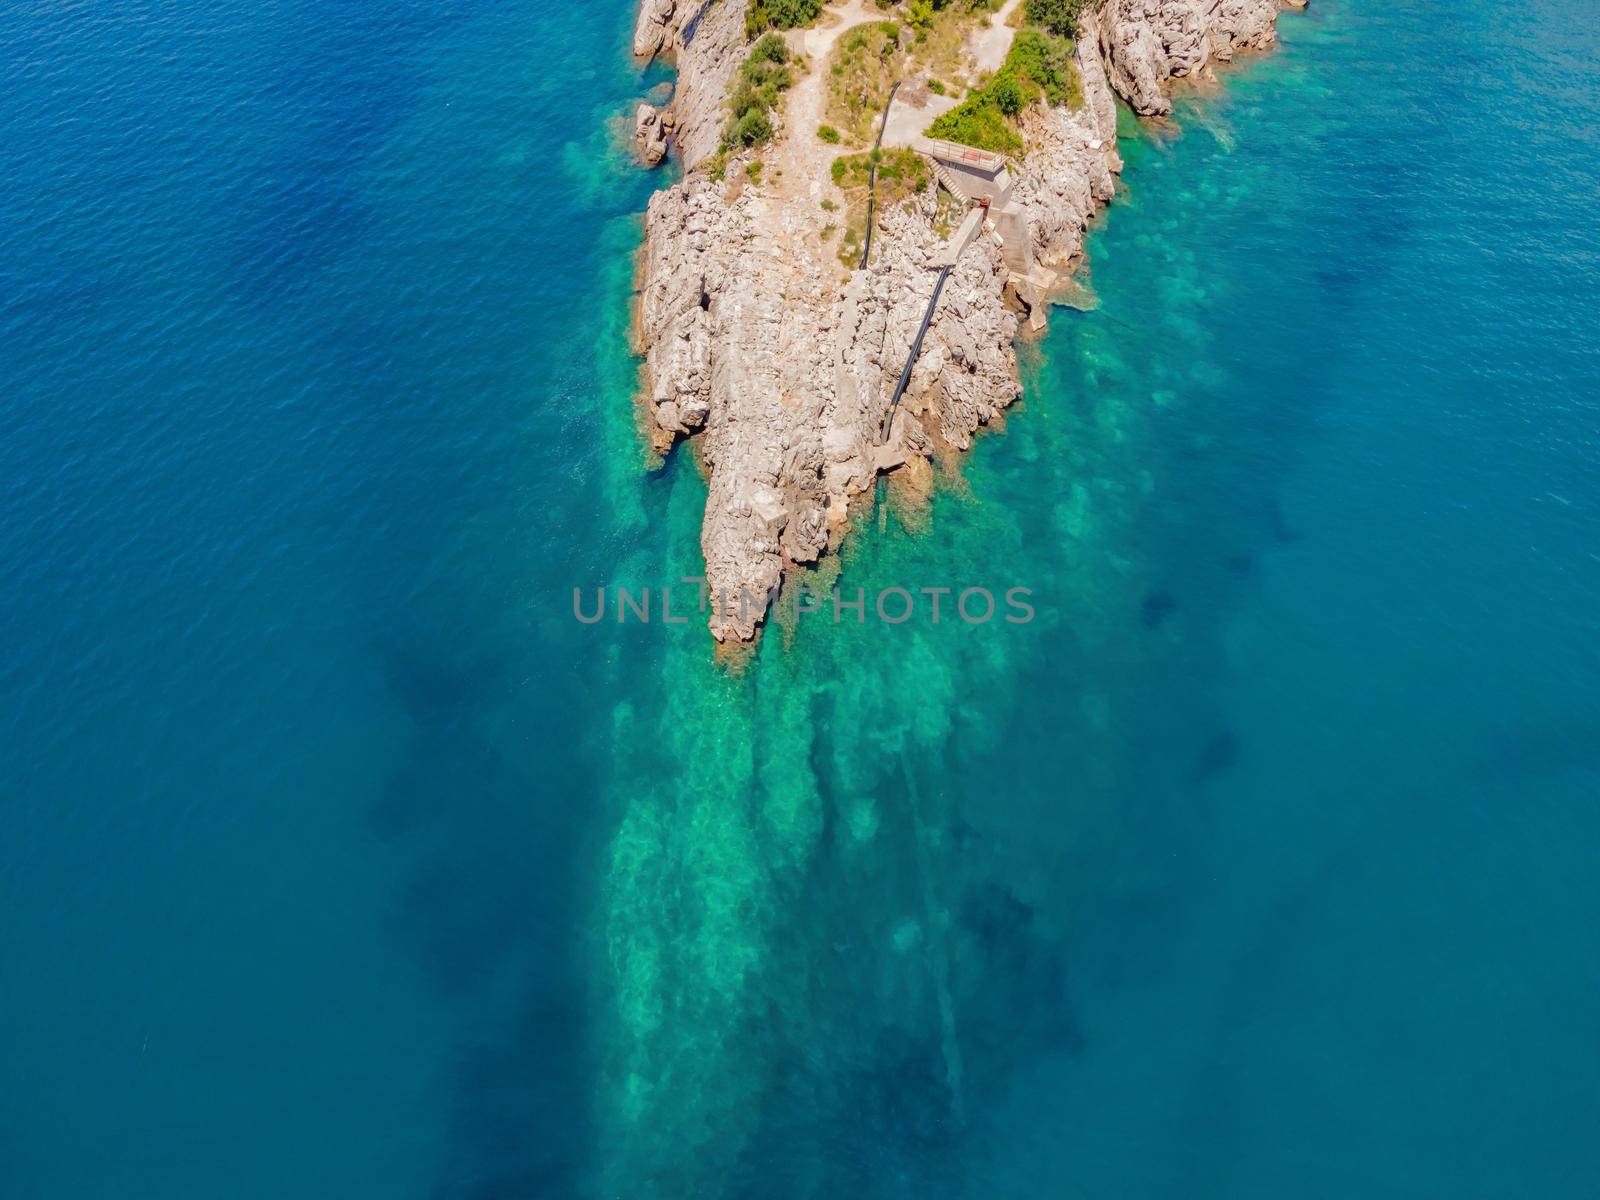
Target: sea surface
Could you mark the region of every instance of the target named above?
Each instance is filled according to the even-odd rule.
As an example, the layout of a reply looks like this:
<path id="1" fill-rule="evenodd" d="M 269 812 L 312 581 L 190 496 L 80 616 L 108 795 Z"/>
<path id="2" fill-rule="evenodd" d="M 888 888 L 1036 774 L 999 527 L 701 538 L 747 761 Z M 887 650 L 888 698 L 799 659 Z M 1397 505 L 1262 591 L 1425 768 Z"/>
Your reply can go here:
<path id="1" fill-rule="evenodd" d="M 920 508 L 888 496 L 838 562 L 842 588 L 1031 588 L 1032 623 L 797 619 L 774 626 L 742 668 L 716 664 L 703 626 L 575 621 L 572 588 L 658 587 L 697 573 L 704 484 L 689 454 L 652 463 L 636 432 L 628 332 L 631 262 L 654 177 L 631 167 L 620 132 L 631 102 L 670 77 L 628 60 L 632 1 L 9 4 L 0 31 L 0 1193 L 21 1200 L 715 1197 L 1582 1198 L 1600 1193 L 1600 159 L 1600 22 L 1584 0 L 1324 1 L 1281 20 L 1282 48 L 1244 61 L 1158 126 L 1125 121 L 1126 191 L 1093 232 L 1085 297 L 1023 351 L 1026 398 Z"/>

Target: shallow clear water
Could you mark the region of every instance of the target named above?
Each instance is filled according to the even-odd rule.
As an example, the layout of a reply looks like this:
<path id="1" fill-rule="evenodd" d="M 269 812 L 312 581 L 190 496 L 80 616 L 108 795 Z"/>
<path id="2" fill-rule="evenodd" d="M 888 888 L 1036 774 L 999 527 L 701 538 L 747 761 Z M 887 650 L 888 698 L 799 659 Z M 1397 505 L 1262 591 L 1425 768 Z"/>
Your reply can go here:
<path id="1" fill-rule="evenodd" d="M 714 666 L 701 628 L 575 623 L 571 587 L 663 583 L 697 570 L 702 483 L 685 456 L 649 470 L 634 431 L 626 332 L 631 253 L 650 186 L 617 148 L 614 120 L 646 86 L 625 56 L 631 4 L 48 7 L 0 14 L 0 93 L 13 124 L 0 146 L 0 364 L 4 647 L 0 1171 L 17 1196 L 912 1196 L 1588 1196 L 1600 1185 L 1595 840 L 1600 833 L 1600 489 L 1597 484 L 1600 37 L 1578 0 L 1392 6 L 1336 0 L 1282 20 L 1283 44 L 1127 145 L 1126 195 L 1091 239 L 1093 312 L 1062 311 L 1027 359 L 1027 399 L 921 515 L 896 512 L 851 539 L 843 586 L 1034 588 L 1032 625 L 802 621 L 737 674 Z"/>

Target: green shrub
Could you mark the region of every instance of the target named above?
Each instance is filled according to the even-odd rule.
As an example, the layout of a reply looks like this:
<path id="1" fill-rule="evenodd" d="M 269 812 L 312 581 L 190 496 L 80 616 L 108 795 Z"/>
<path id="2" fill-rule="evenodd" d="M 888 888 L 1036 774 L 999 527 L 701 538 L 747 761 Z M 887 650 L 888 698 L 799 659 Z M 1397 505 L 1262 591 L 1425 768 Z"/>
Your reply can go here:
<path id="1" fill-rule="evenodd" d="M 740 67 L 739 80 L 729 101 L 731 115 L 724 131 L 722 144 L 725 151 L 757 145 L 769 139 L 774 131 L 771 113 L 779 104 L 782 94 L 793 85 L 793 75 L 789 66 L 790 52 L 785 40 L 777 34 L 766 34 L 754 44 Z"/>
<path id="2" fill-rule="evenodd" d="M 1014 75 L 1004 75 L 995 80 L 990 89 L 990 97 L 995 106 L 1006 116 L 1015 117 L 1021 112 L 1024 106 L 1024 95 Z"/>
<path id="3" fill-rule="evenodd" d="M 778 64 L 783 64 L 789 61 L 790 54 L 787 42 L 781 35 L 770 33 L 762 37 L 751 49 L 747 62 L 768 62 Z"/>
<path id="4" fill-rule="evenodd" d="M 879 209 L 883 210 L 912 194 L 925 188 L 932 177 L 926 162 L 921 155 L 908 148 L 862 152 L 837 158 L 832 165 L 832 176 L 835 184 L 847 191 L 866 188 L 871 178 L 873 164 L 877 166 L 877 201 Z"/>
<path id="5" fill-rule="evenodd" d="M 747 35 L 753 37 L 771 28 L 788 29 L 808 25 L 814 22 L 821 13 L 823 0 L 753 0 L 746 14 L 746 25 Z"/>
<path id="6" fill-rule="evenodd" d="M 1023 147 L 1014 121 L 1029 104 L 1042 101 L 1051 104 L 1078 104 L 1082 98 L 1069 42 L 1031 28 L 1018 32 L 1004 64 L 987 86 L 971 93 L 963 102 L 934 121 L 928 130 L 928 135 L 1000 153 L 1014 153 Z"/>
<path id="7" fill-rule="evenodd" d="M 944 84 L 937 79 L 930 78 L 927 82 L 929 90 L 938 95 L 944 96 L 947 90 Z"/>
<path id="8" fill-rule="evenodd" d="M 772 136 L 773 130 L 770 120 L 764 110 L 753 108 L 736 118 L 730 127 L 729 135 L 732 142 L 749 147 L 762 143 Z"/>
<path id="9" fill-rule="evenodd" d="M 757 0 L 769 10 L 775 25 L 781 28 L 791 28 L 807 24 L 817 19 L 821 12 L 823 5 L 822 0 Z"/>
<path id="10" fill-rule="evenodd" d="M 928 130 L 930 136 L 1000 153 L 1013 153 L 1021 149 L 1023 140 L 985 91 L 975 94 L 935 120 Z"/>
<path id="11" fill-rule="evenodd" d="M 1073 60 L 1071 43 L 1059 37 L 1052 37 L 1035 30 L 1025 29 L 1017 33 L 998 78 L 1008 73 L 1031 83 L 1043 91 L 1046 100 L 1053 105 L 1067 104 L 1076 105 L 1081 99 L 1078 78 Z"/>
<path id="12" fill-rule="evenodd" d="M 818 127 L 817 134 L 820 140 L 832 144 L 836 144 L 840 142 L 841 138 L 840 132 L 832 126 L 824 124 Z"/>
<path id="13" fill-rule="evenodd" d="M 1081 15 L 1088 6 L 1090 0 L 1025 0 L 1024 9 L 1025 17 L 1030 24 L 1042 27 L 1058 37 L 1075 38 L 1079 35 Z"/>

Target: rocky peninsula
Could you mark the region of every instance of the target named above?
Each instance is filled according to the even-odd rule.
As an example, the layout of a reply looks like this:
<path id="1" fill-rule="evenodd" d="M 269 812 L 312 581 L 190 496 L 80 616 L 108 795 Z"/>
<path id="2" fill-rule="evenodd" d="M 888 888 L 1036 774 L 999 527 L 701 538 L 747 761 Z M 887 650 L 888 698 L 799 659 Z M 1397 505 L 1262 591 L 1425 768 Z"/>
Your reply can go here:
<path id="1" fill-rule="evenodd" d="M 935 10 L 930 0 L 788 4 L 813 20 L 805 26 L 771 31 L 773 0 L 643 0 L 633 45 L 640 57 L 671 56 L 677 68 L 676 90 L 665 112 L 641 105 L 637 123 L 642 157 L 657 162 L 671 145 L 683 162 L 684 177 L 651 198 L 638 270 L 637 344 L 643 359 L 643 396 L 652 437 L 663 452 L 679 439 L 697 438 L 710 485 L 701 538 L 712 596 L 710 631 L 719 642 L 751 640 L 785 577 L 838 547 L 856 503 L 884 472 L 925 472 L 936 453 L 963 450 L 1020 395 L 1014 343 L 1024 324 L 1043 325 L 1050 287 L 1080 260 L 1088 219 L 1112 197 L 1119 170 L 1116 98 L 1143 117 L 1168 113 L 1173 80 L 1207 78 L 1214 63 L 1274 45 L 1279 0 L 949 0 Z M 883 131 L 873 230 L 862 212 L 871 132 L 878 130 L 881 86 L 898 84 Z M 898 404 L 902 372 L 945 265 L 950 269 Z M 1069 13 L 1070 26 L 1023 34 L 1044 11 Z"/>

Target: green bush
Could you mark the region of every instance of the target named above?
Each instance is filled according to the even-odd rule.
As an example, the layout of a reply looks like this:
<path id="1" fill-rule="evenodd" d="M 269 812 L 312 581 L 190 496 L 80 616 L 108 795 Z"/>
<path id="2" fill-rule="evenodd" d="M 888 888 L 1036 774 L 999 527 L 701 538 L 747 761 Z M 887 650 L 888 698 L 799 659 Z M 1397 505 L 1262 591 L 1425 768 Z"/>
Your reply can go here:
<path id="1" fill-rule="evenodd" d="M 927 186 L 932 177 L 926 162 L 920 154 L 908 149 L 895 149 L 870 151 L 837 157 L 832 165 L 833 183 L 847 191 L 866 188 L 872 177 L 872 167 L 876 165 L 877 192 L 879 208 L 883 210 Z"/>
<path id="2" fill-rule="evenodd" d="M 724 131 L 722 144 L 725 151 L 757 145 L 769 139 L 774 131 L 771 113 L 779 104 L 782 94 L 792 86 L 793 75 L 788 65 L 790 54 L 786 41 L 777 34 L 766 34 L 754 44 L 740 67 L 739 80 L 729 101 L 731 115 Z"/>
<path id="3" fill-rule="evenodd" d="M 832 144 L 836 144 L 840 142 L 841 138 L 840 132 L 832 126 L 824 124 L 820 126 L 817 131 L 817 135 L 820 140 Z"/>
<path id="4" fill-rule="evenodd" d="M 1000 153 L 1014 153 L 1022 148 L 1022 139 L 986 91 L 975 94 L 935 120 L 928 130 L 930 136 Z"/>
<path id="5" fill-rule="evenodd" d="M 822 0 L 757 0 L 770 12 L 774 24 L 780 28 L 791 28 L 807 24 L 817 19 L 821 12 L 823 5 Z"/>
<path id="6" fill-rule="evenodd" d="M 791 86 L 793 79 L 788 67 L 762 62 L 746 61 L 740 72 L 741 82 L 735 89 L 735 98 L 743 90 L 760 96 L 768 108 L 775 105 L 780 95 Z"/>
<path id="7" fill-rule="evenodd" d="M 997 80 L 1009 73 L 1043 91 L 1046 100 L 1053 105 L 1066 104 L 1077 105 L 1081 98 L 1071 43 L 1059 37 L 1052 37 L 1031 29 L 1025 29 L 1018 32 Z M 1035 98 L 1024 86 L 1025 98 Z"/>
<path id="8" fill-rule="evenodd" d="M 1042 27 L 1058 37 L 1075 38 L 1079 35 L 1079 29 L 1082 13 L 1088 6 L 1089 0 L 1025 0 L 1024 9 L 1026 19 L 1031 24 Z"/>
<path id="9" fill-rule="evenodd" d="M 987 86 L 970 94 L 963 102 L 934 121 L 927 131 L 932 136 L 1000 153 L 1014 153 L 1022 148 L 1022 140 L 1015 127 L 1015 118 L 1030 104 L 1042 101 L 1051 104 L 1078 104 L 1081 96 L 1069 41 L 1027 28 L 1017 33 L 1004 64 Z"/>
<path id="10" fill-rule="evenodd" d="M 788 62 L 790 54 L 787 42 L 781 35 L 770 33 L 762 37 L 751 49 L 747 62 L 767 62 L 783 64 Z"/>
<path id="11" fill-rule="evenodd" d="M 752 108 L 734 120 L 730 128 L 729 136 L 733 142 L 749 147 L 762 143 L 772 136 L 773 128 L 766 112 L 758 108 Z"/>
<path id="12" fill-rule="evenodd" d="M 1024 99 L 1022 91 L 1015 77 L 1008 75 L 996 79 L 990 89 L 990 96 L 993 103 L 1006 116 L 1016 117 L 1024 108 Z"/>
<path id="13" fill-rule="evenodd" d="M 753 37 L 770 28 L 787 29 L 808 25 L 814 22 L 821 13 L 823 0 L 753 0 L 746 14 L 747 35 Z"/>

